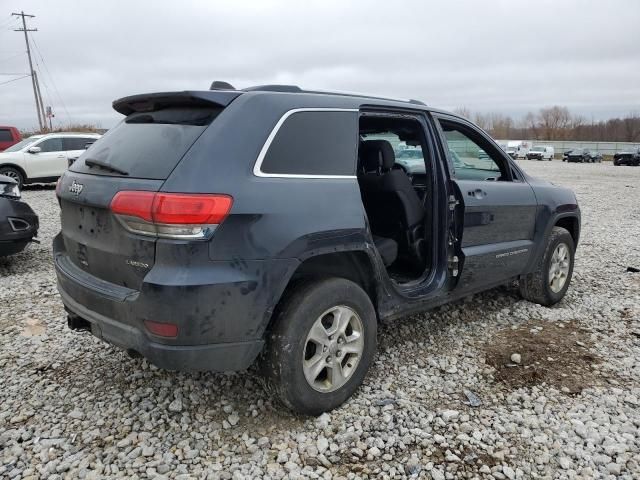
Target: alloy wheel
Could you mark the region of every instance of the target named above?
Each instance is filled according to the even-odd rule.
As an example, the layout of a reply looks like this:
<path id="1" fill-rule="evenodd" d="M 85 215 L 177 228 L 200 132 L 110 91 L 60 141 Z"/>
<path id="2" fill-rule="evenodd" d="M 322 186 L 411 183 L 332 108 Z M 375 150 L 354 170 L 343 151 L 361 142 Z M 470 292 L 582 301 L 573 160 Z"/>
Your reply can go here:
<path id="1" fill-rule="evenodd" d="M 335 306 L 323 313 L 313 324 L 306 338 L 303 353 L 303 372 L 308 383 L 314 390 L 324 393 L 335 391 L 344 385 L 351 377 L 355 371 L 362 357 L 364 348 L 364 329 L 362 320 L 354 310 L 346 306 Z"/>
<path id="2" fill-rule="evenodd" d="M 555 293 L 560 292 L 564 286 L 567 280 L 571 261 L 568 246 L 564 243 L 559 243 L 556 247 L 552 256 L 551 259 L 548 278 L 549 280 L 549 288 Z"/>

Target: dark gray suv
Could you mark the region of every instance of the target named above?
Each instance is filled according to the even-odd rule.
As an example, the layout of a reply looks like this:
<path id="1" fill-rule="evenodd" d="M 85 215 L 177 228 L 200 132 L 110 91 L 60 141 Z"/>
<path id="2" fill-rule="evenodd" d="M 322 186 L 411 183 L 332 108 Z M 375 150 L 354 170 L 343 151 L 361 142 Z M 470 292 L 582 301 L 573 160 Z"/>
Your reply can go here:
<path id="1" fill-rule="evenodd" d="M 344 403 L 364 379 L 375 352 L 377 323 L 417 312 L 518 279 L 523 297 L 547 306 L 562 300 L 569 286 L 580 229 L 580 211 L 572 191 L 527 176 L 487 134 L 464 119 L 417 102 L 310 91 L 291 86 L 263 86 L 239 90 L 217 82 L 212 90 L 138 95 L 114 101 L 114 108 L 126 117 L 85 152 L 60 179 L 57 190 L 61 211 L 62 232 L 54 239 L 54 256 L 59 288 L 71 329 L 89 329 L 94 335 L 169 370 L 243 370 L 257 361 L 269 388 L 291 409 L 313 415 Z M 411 157 L 410 169 L 396 158 Z"/>

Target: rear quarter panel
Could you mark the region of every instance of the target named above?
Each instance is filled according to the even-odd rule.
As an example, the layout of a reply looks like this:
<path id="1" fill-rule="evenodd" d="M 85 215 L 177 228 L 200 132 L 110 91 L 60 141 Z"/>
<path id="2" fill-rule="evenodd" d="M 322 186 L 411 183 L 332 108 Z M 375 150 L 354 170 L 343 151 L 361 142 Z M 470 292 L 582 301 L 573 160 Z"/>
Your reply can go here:
<path id="1" fill-rule="evenodd" d="M 319 96 L 306 100 L 302 96 L 280 95 L 253 95 L 247 92 L 230 104 L 197 141 L 162 186 L 163 191 L 180 192 L 223 193 L 233 196 L 234 201 L 230 214 L 216 231 L 210 245 L 210 260 L 228 260 L 238 257 L 254 260 L 273 258 L 301 258 L 311 250 L 327 248 L 340 244 L 346 249 L 359 242 L 363 244 L 366 231 L 365 215 L 356 178 L 336 179 L 276 178 L 255 177 L 253 167 L 266 140 L 280 118 L 288 111 L 295 108 L 354 108 L 346 100 L 343 106 L 339 100 Z M 357 132 L 354 128 L 354 151 L 352 160 L 355 174 Z"/>

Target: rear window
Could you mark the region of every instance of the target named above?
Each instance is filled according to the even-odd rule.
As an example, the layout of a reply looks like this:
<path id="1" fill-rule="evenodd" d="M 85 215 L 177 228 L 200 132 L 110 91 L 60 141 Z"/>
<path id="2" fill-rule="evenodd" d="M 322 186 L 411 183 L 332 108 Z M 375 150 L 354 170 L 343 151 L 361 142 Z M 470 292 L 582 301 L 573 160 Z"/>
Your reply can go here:
<path id="1" fill-rule="evenodd" d="M 129 177 L 152 179 L 166 179 L 187 151 L 223 109 L 218 107 L 204 108 L 182 108 L 175 107 L 149 112 L 138 112 L 131 114 L 92 145 L 87 150 L 70 168 L 74 172 L 114 176 L 122 175 L 124 171 Z M 88 160 L 93 160 L 103 166 L 89 166 L 84 163 Z"/>
<path id="2" fill-rule="evenodd" d="M 263 160 L 260 169 L 263 173 L 277 175 L 337 175 L 346 176 L 355 174 L 358 127 L 358 117 L 356 112 L 324 111 L 305 111 L 295 113 L 288 117 L 280 127 Z"/>
<path id="3" fill-rule="evenodd" d="M 13 137 L 11 131 L 7 129 L 0 129 L 0 142 L 13 141 Z"/>

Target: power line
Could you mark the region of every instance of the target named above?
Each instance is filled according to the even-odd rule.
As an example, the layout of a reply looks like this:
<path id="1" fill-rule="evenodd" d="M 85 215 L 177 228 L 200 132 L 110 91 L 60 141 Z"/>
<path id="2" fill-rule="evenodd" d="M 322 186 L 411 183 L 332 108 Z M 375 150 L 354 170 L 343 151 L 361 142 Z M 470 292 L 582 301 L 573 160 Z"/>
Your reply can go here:
<path id="1" fill-rule="evenodd" d="M 3 82 L 0 83 L 0 85 L 4 85 L 12 82 L 26 78 L 30 76 L 30 75 L 27 74 L 17 78 Z"/>
<path id="2" fill-rule="evenodd" d="M 4 57 L 0 58 L 0 62 L 4 62 L 8 60 L 12 59 L 25 54 L 25 52 L 18 52 L 16 53 L 15 53 L 6 57 Z"/>
<path id="3" fill-rule="evenodd" d="M 40 78 L 37 72 L 42 72 L 36 56 L 34 56 L 36 66 L 36 70 L 34 71 L 34 75 L 36 87 L 37 95 L 40 100 L 39 105 L 41 111 L 42 117 L 46 128 L 46 119 L 44 103 L 45 103 L 40 88 Z M 42 81 L 45 86 L 48 96 L 51 101 L 51 95 L 49 95 L 48 88 L 46 88 L 46 84 L 43 77 Z M 33 37 L 30 38 L 31 42 L 35 44 L 33 41 Z"/>
<path id="4" fill-rule="evenodd" d="M 2 24 L 1 22 L 0 25 L 0 29 L 5 29 L 5 27 L 9 27 L 12 23 L 15 23 L 16 19 L 11 15 L 9 15 Z"/>
<path id="5" fill-rule="evenodd" d="M 52 85 L 52 88 L 55 92 L 57 97 L 61 104 L 67 118 L 67 122 L 71 124 L 71 117 L 68 111 L 65 103 L 60 94 L 52 74 L 50 72 L 39 47 L 32 35 L 31 40 L 35 48 L 36 53 L 40 58 L 42 62 L 45 71 Z"/>
<path id="6" fill-rule="evenodd" d="M 29 62 L 30 71 L 37 113 L 40 129 L 43 130 L 43 120 L 39 106 L 40 106 L 40 100 L 37 92 L 36 79 L 34 72 L 29 43 L 28 36 L 28 32 L 33 31 L 37 31 L 37 29 L 28 29 L 26 23 L 26 18 L 35 18 L 34 15 L 25 14 L 23 10 L 19 13 L 13 13 L 10 15 L 17 17 L 21 17 L 22 21 L 23 29 L 15 29 L 15 31 L 20 31 L 24 32 L 25 41 L 27 49 L 27 54 Z"/>

